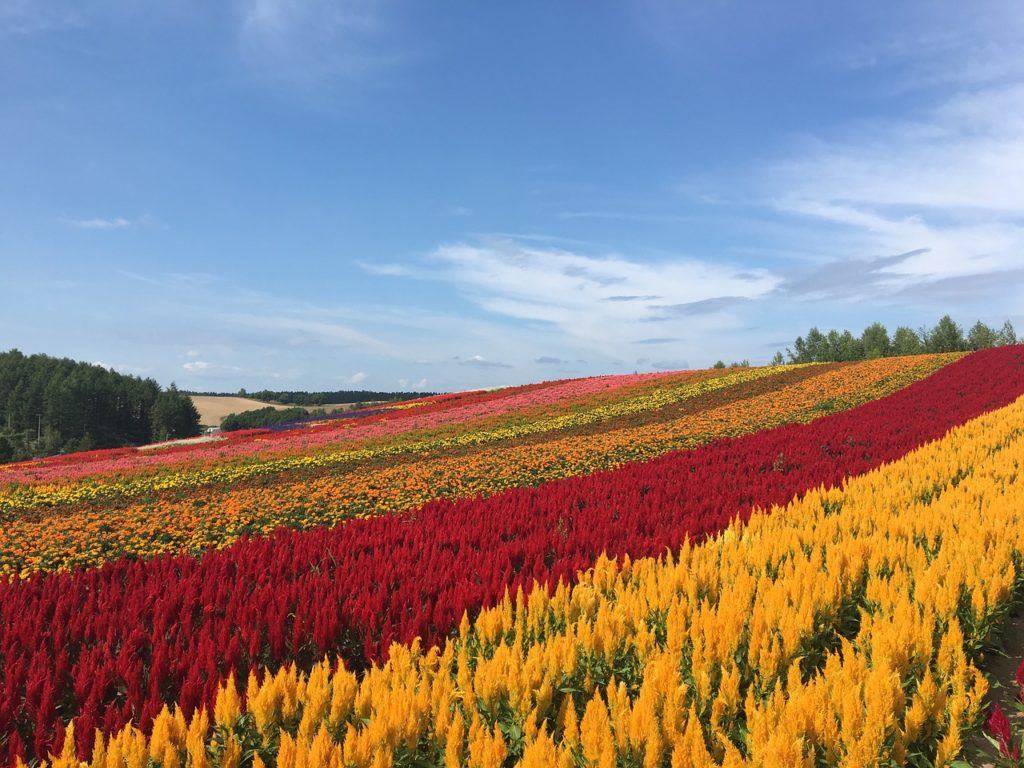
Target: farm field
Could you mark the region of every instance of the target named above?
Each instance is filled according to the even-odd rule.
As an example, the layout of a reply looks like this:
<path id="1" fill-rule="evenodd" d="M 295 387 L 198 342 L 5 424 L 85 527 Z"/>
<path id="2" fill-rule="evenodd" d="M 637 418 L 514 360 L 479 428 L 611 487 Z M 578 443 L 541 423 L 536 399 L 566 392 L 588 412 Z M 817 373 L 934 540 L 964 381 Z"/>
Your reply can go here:
<path id="1" fill-rule="evenodd" d="M 1024 595 L 1024 346 L 825 364 L 821 363 L 593 377 L 436 396 L 342 413 L 311 423 L 233 432 L 222 440 L 147 451 L 128 448 L 66 455 L 0 467 L 0 764 L 69 766 L 625 766 L 954 765 L 989 720 L 990 660 Z"/>
<path id="2" fill-rule="evenodd" d="M 207 426 L 218 426 L 224 417 L 233 413 L 240 413 L 267 407 L 272 407 L 278 410 L 283 410 L 289 406 L 273 403 L 269 403 L 245 397 L 204 395 L 190 395 L 190 399 L 197 409 L 200 415 L 200 423 Z"/>
<path id="3" fill-rule="evenodd" d="M 265 402 L 251 398 L 225 395 L 189 395 L 190 399 L 197 409 L 200 415 L 200 423 L 207 426 L 219 426 L 223 418 L 234 413 L 242 413 L 272 406 L 275 410 L 284 410 L 294 406 L 277 403 Z M 328 412 L 350 410 L 354 405 L 350 403 L 317 405 Z"/>

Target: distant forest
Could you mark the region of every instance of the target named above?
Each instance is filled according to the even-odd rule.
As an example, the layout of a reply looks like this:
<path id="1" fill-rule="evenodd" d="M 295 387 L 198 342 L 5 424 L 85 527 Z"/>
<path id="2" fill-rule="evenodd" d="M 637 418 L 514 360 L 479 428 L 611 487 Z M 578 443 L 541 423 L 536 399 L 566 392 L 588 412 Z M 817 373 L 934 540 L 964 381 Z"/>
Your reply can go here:
<path id="1" fill-rule="evenodd" d="M 220 427 L 225 432 L 269 426 L 306 419 L 311 419 L 327 415 L 324 409 L 308 410 L 302 407 L 296 407 L 279 409 L 269 406 L 264 408 L 226 415 L 221 421 Z"/>
<path id="2" fill-rule="evenodd" d="M 312 392 L 300 391 L 281 391 L 263 390 L 251 392 L 241 389 L 236 393 L 200 392 L 188 391 L 192 395 L 223 396 L 235 396 L 246 397 L 266 402 L 288 405 L 314 406 L 404 400 L 420 398 L 438 394 L 433 392 L 387 392 L 356 390 L 347 390 Z"/>
<path id="3" fill-rule="evenodd" d="M 891 336 L 884 325 L 877 322 L 870 325 L 857 337 L 848 330 L 822 332 L 816 327 L 812 327 L 805 336 L 797 337 L 792 349 L 787 349 L 788 362 L 794 363 L 850 361 L 884 357 L 946 352 L 969 351 L 1018 343 L 1016 332 L 1008 320 L 997 330 L 978 320 L 967 332 L 947 314 L 931 328 L 923 327 L 915 330 L 905 326 L 899 326 Z M 771 363 L 780 365 L 787 360 L 778 351 Z"/>
<path id="4" fill-rule="evenodd" d="M 39 354 L 27 356 L 16 349 L 0 353 L 0 462 L 15 461 L 73 451 L 136 445 L 199 434 L 199 416 L 190 399 L 172 386 L 165 390 L 152 379 L 124 375 L 97 365 Z"/>

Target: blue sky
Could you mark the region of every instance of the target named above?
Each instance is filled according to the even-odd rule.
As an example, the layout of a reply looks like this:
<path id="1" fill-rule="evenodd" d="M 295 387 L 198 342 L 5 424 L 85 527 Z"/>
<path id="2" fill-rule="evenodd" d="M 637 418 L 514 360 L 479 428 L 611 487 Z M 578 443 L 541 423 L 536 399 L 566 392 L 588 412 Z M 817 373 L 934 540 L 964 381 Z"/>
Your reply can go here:
<path id="1" fill-rule="evenodd" d="M 71 356 L 195 389 L 468 388 L 583 374 L 704 366 L 719 358 L 764 361 L 812 324 L 859 329 L 873 320 L 918 326 L 948 311 L 961 322 L 1013 320 L 1024 331 L 1024 14 L 1011 3 L 740 3 L 734 2 L 452 3 L 279 0 L 188 2 L 0 0 L 0 347 Z"/>

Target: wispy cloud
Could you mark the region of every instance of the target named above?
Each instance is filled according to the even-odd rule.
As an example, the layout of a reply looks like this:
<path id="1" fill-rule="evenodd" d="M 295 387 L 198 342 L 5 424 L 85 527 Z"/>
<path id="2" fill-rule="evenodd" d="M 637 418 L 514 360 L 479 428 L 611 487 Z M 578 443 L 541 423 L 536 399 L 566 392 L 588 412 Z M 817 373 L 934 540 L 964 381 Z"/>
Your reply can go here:
<path id="1" fill-rule="evenodd" d="M 676 317 L 688 317 L 712 314 L 730 310 L 751 301 L 752 297 L 738 296 L 720 296 L 707 299 L 673 304 L 661 304 L 651 305 L 651 309 L 656 313 L 647 319 L 660 321 Z"/>
<path id="2" fill-rule="evenodd" d="M 458 365 L 463 366 L 468 366 L 482 368 L 512 368 L 513 366 L 507 363 L 487 359 L 479 355 L 473 355 L 464 359 L 459 357 L 454 358 Z"/>
<path id="3" fill-rule="evenodd" d="M 800 153 L 771 167 L 767 175 L 770 205 L 779 212 L 820 227 L 821 267 L 789 278 L 779 290 L 793 297 L 861 299 L 905 291 L 912 287 L 918 299 L 927 298 L 927 287 L 945 280 L 969 278 L 1018 268 L 1024 251 L 1024 82 L 955 93 L 912 121 L 890 121 L 856 128 L 849 136 L 808 143 Z"/>
<path id="4" fill-rule="evenodd" d="M 122 217 L 104 218 L 99 217 L 89 218 L 73 218 L 65 217 L 60 219 L 60 222 L 65 225 L 77 228 L 99 230 L 108 230 L 125 229 L 131 227 L 131 221 Z"/>
<path id="5" fill-rule="evenodd" d="M 382 276 L 400 277 L 413 275 L 414 271 L 412 268 L 406 265 L 395 263 L 384 263 L 376 264 L 363 261 L 355 261 L 356 265 L 366 273 Z"/>
<path id="6" fill-rule="evenodd" d="M 637 340 L 632 343 L 642 345 L 657 345 L 668 344 L 682 341 L 682 339 L 675 337 L 653 337 L 651 338 L 646 338 Z"/>
<path id="7" fill-rule="evenodd" d="M 688 221 L 690 217 L 675 213 L 656 213 L 604 210 L 593 210 L 591 211 L 563 211 L 558 214 L 558 218 L 565 220 L 584 219 L 647 223 L 679 222 Z"/>
<path id="8" fill-rule="evenodd" d="M 781 278 L 765 270 L 752 270 L 723 263 L 686 257 L 667 258 L 654 262 L 631 259 L 618 254 L 596 255 L 506 238 L 488 238 L 476 243 L 459 243 L 435 249 L 428 261 L 436 265 L 434 277 L 453 283 L 485 311 L 517 320 L 554 327 L 568 342 L 604 350 L 627 349 L 644 322 L 664 313 L 641 299 L 660 297 L 674 304 L 705 301 L 719 297 L 753 298 L 767 295 L 781 283 Z M 703 330 L 693 325 L 672 329 L 679 338 L 693 338 Z"/>
<path id="9" fill-rule="evenodd" d="M 1015 0 L 981 0 L 968 4 L 954 2 L 938 3 L 917 0 L 886 8 L 885 23 L 880 35 L 849 49 L 838 50 L 833 53 L 834 61 L 851 70 L 878 70 L 886 72 L 893 88 L 902 91 L 941 87 L 981 86 L 1024 75 L 1024 23 Z"/>
<path id="10" fill-rule="evenodd" d="M 390 27 L 384 20 L 387 3 L 376 0 L 240 0 L 239 5 L 239 46 L 242 56 L 262 78 L 300 86 L 322 86 L 338 80 L 352 80 L 395 64 L 403 59 L 403 55 L 389 40 Z"/>
<path id="11" fill-rule="evenodd" d="M 222 321 L 239 327 L 269 331 L 286 334 L 283 341 L 291 346 L 307 346 L 320 347 L 327 346 L 356 348 L 370 351 L 380 354 L 395 354 L 395 348 L 388 342 L 345 324 L 324 319 L 317 319 L 296 314 L 270 314 L 226 313 L 221 316 Z"/>
<path id="12" fill-rule="evenodd" d="M 0 0 L 0 37 L 7 35 L 29 35 L 76 27 L 82 25 L 82 18 L 78 10 L 69 4 L 58 2 L 40 2 L 36 0 Z"/>
<path id="13" fill-rule="evenodd" d="M 660 299 L 662 297 L 658 295 L 613 295 L 601 299 L 601 301 L 608 302 L 642 301 L 651 301 Z"/>
<path id="14" fill-rule="evenodd" d="M 398 385 L 403 390 L 408 390 L 413 389 L 423 391 L 428 385 L 428 379 L 423 377 L 417 379 L 403 378 L 398 379 Z"/>
<path id="15" fill-rule="evenodd" d="M 352 384 L 358 384 L 367 379 L 367 375 L 364 371 L 360 371 L 353 374 L 347 378 L 347 383 Z"/>

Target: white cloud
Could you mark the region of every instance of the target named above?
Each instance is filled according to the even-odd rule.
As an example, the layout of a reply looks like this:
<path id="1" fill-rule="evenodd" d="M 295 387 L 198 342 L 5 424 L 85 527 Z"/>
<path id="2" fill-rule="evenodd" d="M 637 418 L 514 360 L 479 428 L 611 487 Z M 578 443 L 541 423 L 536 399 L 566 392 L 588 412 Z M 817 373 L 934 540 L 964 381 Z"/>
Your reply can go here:
<path id="1" fill-rule="evenodd" d="M 197 360 L 184 363 L 182 367 L 186 370 L 193 373 L 209 370 L 213 366 L 209 362 Z"/>
<path id="2" fill-rule="evenodd" d="M 460 243 L 437 248 L 429 259 L 440 267 L 434 276 L 453 283 L 485 311 L 552 328 L 572 342 L 607 351 L 626 348 L 632 339 L 650 336 L 649 321 L 667 322 L 665 335 L 693 340 L 715 314 L 715 324 L 728 323 L 729 303 L 765 296 L 779 286 L 783 279 L 765 270 L 744 268 L 693 258 L 681 257 L 654 262 L 637 260 L 616 254 L 597 256 L 510 238 L 491 238 L 475 244 Z M 675 315 L 690 315 L 684 320 L 675 320 Z M 701 305 L 710 301 L 718 302 L 713 306 Z M 623 301 L 624 295 L 637 300 Z"/>
<path id="3" fill-rule="evenodd" d="M 361 261 L 356 261 L 356 265 L 367 273 L 383 276 L 411 276 L 413 273 L 413 269 L 406 265 L 392 263 L 374 264 Z"/>
<path id="4" fill-rule="evenodd" d="M 512 368 L 513 366 L 507 363 L 488 359 L 480 355 L 476 354 L 466 358 L 454 358 L 458 365 L 465 366 L 469 366 L 481 368 Z"/>
<path id="5" fill-rule="evenodd" d="M 925 282 L 1018 269 L 1024 262 L 1024 83 L 955 94 L 913 121 L 888 122 L 861 128 L 846 138 L 809 145 L 801 155 L 772 166 L 767 177 L 773 206 L 783 212 L 818 221 L 829 227 L 820 244 L 835 258 L 914 252 L 910 256 L 882 269 L 889 291 L 898 291 Z"/>
<path id="6" fill-rule="evenodd" d="M 363 371 L 359 371 L 347 378 L 347 382 L 351 384 L 357 384 L 363 381 L 367 378 L 367 374 Z"/>
<path id="7" fill-rule="evenodd" d="M 260 314 L 238 313 L 222 315 L 222 320 L 235 326 L 271 332 L 278 336 L 282 332 L 288 332 L 284 342 L 292 346 L 332 346 L 353 347 L 388 355 L 395 354 L 395 349 L 391 344 L 344 324 L 324 319 L 282 314 Z"/>
<path id="8" fill-rule="evenodd" d="M 101 230 L 124 229 L 131 226 L 131 222 L 127 219 L 121 217 L 107 218 L 97 218 L 64 218 L 60 219 L 61 223 L 77 228 Z"/>
<path id="9" fill-rule="evenodd" d="M 398 381 L 399 388 L 405 390 L 411 389 L 418 390 L 423 390 L 428 384 L 428 380 L 425 378 L 421 378 L 417 381 L 413 382 L 411 379 L 405 378 L 400 378 Z"/>

